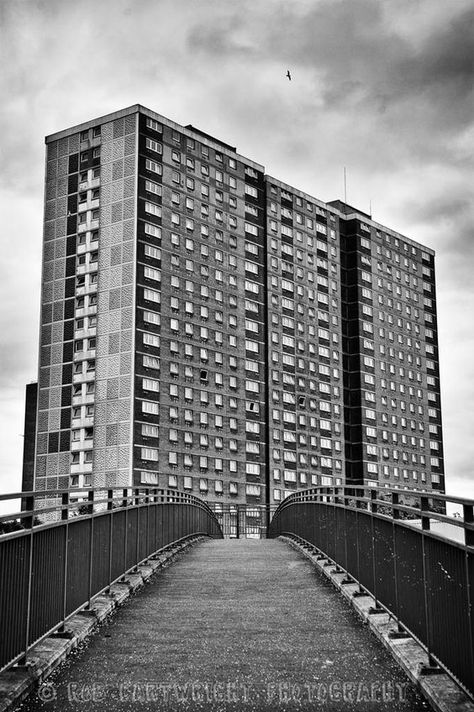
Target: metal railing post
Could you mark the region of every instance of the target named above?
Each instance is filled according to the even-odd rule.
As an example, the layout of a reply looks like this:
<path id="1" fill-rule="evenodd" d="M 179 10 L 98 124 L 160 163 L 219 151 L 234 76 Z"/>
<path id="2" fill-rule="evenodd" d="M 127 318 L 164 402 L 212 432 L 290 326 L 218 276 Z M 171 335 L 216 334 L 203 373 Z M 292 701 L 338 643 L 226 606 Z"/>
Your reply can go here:
<path id="1" fill-rule="evenodd" d="M 147 506 L 146 509 L 146 551 L 147 561 L 150 551 L 150 538 L 149 534 L 150 520 L 150 490 L 148 487 L 145 492 L 145 502 Z"/>
<path id="2" fill-rule="evenodd" d="M 374 598 L 374 605 L 375 609 L 379 608 L 378 604 L 377 589 L 377 578 L 376 555 L 376 542 L 375 533 L 374 514 L 377 513 L 377 504 L 375 501 L 377 498 L 377 491 L 370 488 L 370 499 L 368 502 L 368 512 L 370 515 L 371 530 L 372 550 L 372 566 L 374 590 L 373 592 Z"/>
<path id="3" fill-rule="evenodd" d="M 109 550 L 108 573 L 108 591 L 110 591 L 110 586 L 112 579 L 113 557 L 113 516 L 114 518 L 113 509 L 113 490 L 107 490 L 107 510 L 109 513 Z"/>
<path id="4" fill-rule="evenodd" d="M 122 505 L 125 509 L 125 521 L 124 544 L 123 556 L 124 558 L 123 572 L 122 581 L 125 577 L 125 572 L 127 569 L 127 560 L 128 538 L 128 488 L 123 488 L 123 496 Z"/>
<path id="5" fill-rule="evenodd" d="M 399 499 L 399 495 L 396 491 L 391 493 L 392 515 L 392 536 L 393 558 L 394 583 L 395 603 L 395 612 L 397 623 L 397 631 L 402 633 L 402 628 L 400 624 L 399 595 L 399 590 L 398 571 L 396 535 L 397 529 L 396 521 L 400 519 L 400 510 L 398 509 Z"/>
<path id="6" fill-rule="evenodd" d="M 345 565 L 346 577 L 348 574 L 348 547 L 347 524 L 347 510 L 346 489 L 344 486 L 342 489 L 342 495 L 341 499 L 343 507 L 344 532 L 344 549 Z"/>
<path id="7" fill-rule="evenodd" d="M 427 642 L 428 663 L 430 667 L 437 667 L 437 664 L 434 660 L 431 653 L 432 647 L 432 617 L 430 613 L 429 598 L 429 572 L 427 560 L 425 532 L 430 530 L 429 505 L 429 497 L 425 496 L 420 496 L 420 507 L 422 530 L 421 534 L 422 540 L 423 586 L 424 600 L 424 608 Z"/>
<path id="8" fill-rule="evenodd" d="M 63 492 L 62 495 L 61 520 L 66 522 L 64 526 L 64 538 L 63 561 L 63 604 L 62 623 L 59 629 L 60 633 L 64 632 L 67 608 L 67 582 L 68 560 L 69 527 L 68 521 L 69 517 L 69 492 Z"/>
<path id="9" fill-rule="evenodd" d="M 135 565 L 134 570 L 137 571 L 138 569 L 139 555 L 140 533 L 140 503 L 139 490 L 137 487 L 135 490 L 135 497 L 134 501 L 136 508 L 136 543 L 135 552 L 136 550 L 135 559 Z"/>
<path id="10" fill-rule="evenodd" d="M 93 517 L 94 509 L 94 490 L 90 490 L 88 493 L 88 502 L 89 500 L 88 510 L 90 518 L 90 524 L 89 560 L 88 585 L 88 601 L 87 608 L 89 611 L 91 607 L 92 591 L 93 561 L 94 547 L 94 515 Z"/>
<path id="11" fill-rule="evenodd" d="M 465 538 L 465 574 L 466 578 L 467 606 L 469 626 L 468 626 L 470 646 L 470 664 L 471 670 L 474 670 L 474 622 L 473 618 L 474 592 L 471 587 L 470 564 L 470 559 L 474 554 L 468 550 L 470 546 L 474 550 L 474 530 L 466 528 L 466 523 L 470 525 L 474 524 L 474 507 L 471 503 L 470 505 L 464 504 L 463 509 L 464 532 Z"/>
<path id="12" fill-rule="evenodd" d="M 24 645 L 24 652 L 21 658 L 18 662 L 18 665 L 26 665 L 26 659 L 29 646 L 29 639 L 31 623 L 31 609 L 32 587 L 33 552 L 34 543 L 34 520 L 35 498 L 34 496 L 25 498 L 25 506 L 27 510 L 32 512 L 31 516 L 23 519 L 24 526 L 30 528 L 29 539 L 30 543 L 29 550 L 28 575 L 27 607 L 26 614 L 25 636 Z"/>
<path id="13" fill-rule="evenodd" d="M 464 533 L 465 539 L 465 545 L 467 546 L 474 547 L 474 530 L 466 527 L 466 524 L 474 525 L 474 505 L 463 504 L 463 509 Z"/>

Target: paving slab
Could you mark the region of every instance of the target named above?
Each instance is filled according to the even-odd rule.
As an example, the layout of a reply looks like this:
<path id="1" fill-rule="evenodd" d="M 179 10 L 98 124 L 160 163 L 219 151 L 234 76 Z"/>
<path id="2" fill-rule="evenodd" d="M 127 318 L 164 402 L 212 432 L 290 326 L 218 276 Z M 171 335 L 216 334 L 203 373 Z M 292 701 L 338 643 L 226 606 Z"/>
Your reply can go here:
<path id="1" fill-rule="evenodd" d="M 274 712 L 280 710 L 320 710 L 335 712 L 417 712 L 431 709 L 379 640 L 370 631 L 326 577 L 317 573 L 313 565 L 280 540 L 226 540 L 204 541 L 159 574 L 103 624 L 82 649 L 69 657 L 22 706 L 22 712 L 80 710 L 103 712 L 167 710 L 214 712 Z"/>

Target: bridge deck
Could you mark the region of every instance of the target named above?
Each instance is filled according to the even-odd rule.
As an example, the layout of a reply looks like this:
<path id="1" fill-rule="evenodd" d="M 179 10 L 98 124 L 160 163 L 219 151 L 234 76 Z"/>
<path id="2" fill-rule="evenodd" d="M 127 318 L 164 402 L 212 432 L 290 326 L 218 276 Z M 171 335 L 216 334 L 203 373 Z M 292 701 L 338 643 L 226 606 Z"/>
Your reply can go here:
<path id="1" fill-rule="evenodd" d="M 401 710 L 407 712 L 430 709 L 379 642 L 370 633 L 327 581 L 321 579 L 308 562 L 279 540 L 214 540 L 203 542 L 158 575 L 156 579 L 128 603 L 88 643 L 47 681 L 54 684 L 57 699 L 43 703 L 35 696 L 22 706 L 22 712 L 78 710 L 116 711 L 127 710 L 179 710 L 262 711 L 316 709 L 340 711 Z"/>

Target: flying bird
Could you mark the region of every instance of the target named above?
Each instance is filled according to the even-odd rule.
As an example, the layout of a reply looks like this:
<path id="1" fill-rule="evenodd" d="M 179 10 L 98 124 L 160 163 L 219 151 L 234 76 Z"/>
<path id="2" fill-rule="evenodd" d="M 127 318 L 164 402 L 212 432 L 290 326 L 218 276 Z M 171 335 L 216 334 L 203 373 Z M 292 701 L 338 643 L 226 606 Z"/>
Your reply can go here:
<path id="1" fill-rule="evenodd" d="M 288 68 L 286 76 L 289 80 L 290 82 L 292 78 L 291 79 L 291 74 L 289 69 Z"/>

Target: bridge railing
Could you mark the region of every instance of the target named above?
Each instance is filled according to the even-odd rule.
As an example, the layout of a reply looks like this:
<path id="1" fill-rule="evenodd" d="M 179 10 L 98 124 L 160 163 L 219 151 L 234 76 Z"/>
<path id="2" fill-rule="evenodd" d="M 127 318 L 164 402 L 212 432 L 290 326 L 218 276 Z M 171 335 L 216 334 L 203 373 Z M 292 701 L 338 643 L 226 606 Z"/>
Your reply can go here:
<path id="1" fill-rule="evenodd" d="M 399 630 L 408 632 L 426 649 L 431 664 L 441 666 L 473 696 L 474 688 L 474 501 L 440 494 L 396 489 L 351 486 L 347 487 L 319 487 L 294 493 L 281 503 L 270 524 L 269 537 L 285 534 L 295 535 L 310 543 L 339 567 L 364 590 L 375 598 L 376 606 L 386 610 L 398 624 Z M 447 503 L 454 503 L 463 510 L 463 517 L 446 516 Z"/>
<path id="2" fill-rule="evenodd" d="M 63 490 L 18 493 L 0 496 L 0 501 L 21 500 L 22 511 L 0 517 L 0 670 L 24 661 L 29 648 L 47 635 L 63 629 L 65 622 L 75 613 L 90 606 L 94 598 L 166 546 L 196 535 L 222 538 L 221 528 L 214 514 L 205 502 L 187 493 L 142 487 L 114 489 L 90 489 L 80 498 L 77 491 Z"/>

